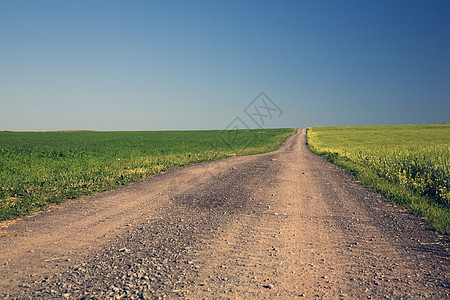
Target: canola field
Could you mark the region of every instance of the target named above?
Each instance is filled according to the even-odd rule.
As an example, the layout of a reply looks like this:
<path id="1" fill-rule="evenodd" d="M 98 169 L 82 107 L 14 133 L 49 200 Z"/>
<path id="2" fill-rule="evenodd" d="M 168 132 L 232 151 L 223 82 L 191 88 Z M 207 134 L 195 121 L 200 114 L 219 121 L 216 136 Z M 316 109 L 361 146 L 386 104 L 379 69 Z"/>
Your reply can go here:
<path id="1" fill-rule="evenodd" d="M 444 233 L 450 233 L 450 124 L 438 124 L 434 125 L 400 125 L 378 126 L 338 127 L 316 127 L 308 129 L 308 147 L 315 153 L 323 156 L 332 162 L 355 174 L 358 179 L 365 185 L 385 195 L 395 203 L 405 206 L 418 215 L 426 217 L 432 227 Z"/>
<path id="2" fill-rule="evenodd" d="M 103 132 L 85 131 L 63 132 L 0 132 L 0 221 L 12 219 L 28 214 L 38 209 L 46 209 L 50 203 L 60 203 L 66 200 L 115 188 L 177 167 L 235 156 L 248 155 L 272 151 L 279 147 L 288 136 L 295 133 L 295 129 L 265 129 L 259 130 L 208 131 L 153 131 L 131 132 Z"/>

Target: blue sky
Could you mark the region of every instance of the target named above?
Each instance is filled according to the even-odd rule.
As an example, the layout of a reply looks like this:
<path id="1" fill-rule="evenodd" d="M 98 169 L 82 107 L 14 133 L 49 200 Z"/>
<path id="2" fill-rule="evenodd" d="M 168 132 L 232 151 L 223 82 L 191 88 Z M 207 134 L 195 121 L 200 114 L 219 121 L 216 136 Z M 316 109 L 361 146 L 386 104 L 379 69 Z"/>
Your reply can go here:
<path id="1" fill-rule="evenodd" d="M 237 116 L 244 126 L 261 127 L 243 111 L 261 92 L 265 92 L 281 111 L 265 121 L 264 127 L 294 127 L 346 125 L 437 123 L 450 121 L 450 1 L 218 1 L 46 1 L 0 0 L 0 130 L 52 130 L 75 129 L 114 130 L 225 129 Z"/>

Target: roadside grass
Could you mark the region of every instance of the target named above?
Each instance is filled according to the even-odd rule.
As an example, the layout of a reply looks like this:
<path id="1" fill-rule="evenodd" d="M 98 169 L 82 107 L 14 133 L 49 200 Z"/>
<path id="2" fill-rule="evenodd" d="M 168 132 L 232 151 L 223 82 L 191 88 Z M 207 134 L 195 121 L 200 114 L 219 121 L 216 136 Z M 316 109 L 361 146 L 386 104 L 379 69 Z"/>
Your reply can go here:
<path id="1" fill-rule="evenodd" d="M 68 199 L 72 199 L 102 191 L 110 190 L 177 167 L 235 156 L 250 155 L 276 150 L 287 137 L 295 133 L 296 129 L 265 129 L 261 130 L 206 131 L 162 131 L 116 132 L 75 131 L 67 132 L 0 132 L 0 221 L 15 219 L 37 210 L 46 210 L 51 203 L 61 203 Z"/>
<path id="2" fill-rule="evenodd" d="M 450 234 L 450 124 L 437 124 L 435 125 L 405 125 L 338 127 L 318 127 L 308 128 L 307 140 L 309 149 L 314 153 L 320 155 L 340 167 L 352 173 L 365 186 L 384 195 L 394 204 L 404 206 L 411 212 L 426 219 L 430 227 L 444 234 Z"/>

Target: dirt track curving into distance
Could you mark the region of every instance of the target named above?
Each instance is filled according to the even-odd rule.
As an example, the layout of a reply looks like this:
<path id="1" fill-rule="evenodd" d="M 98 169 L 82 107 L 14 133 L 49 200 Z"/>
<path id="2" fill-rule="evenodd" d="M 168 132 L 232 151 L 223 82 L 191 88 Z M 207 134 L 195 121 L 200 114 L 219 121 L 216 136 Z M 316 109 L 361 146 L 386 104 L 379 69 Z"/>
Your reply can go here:
<path id="1" fill-rule="evenodd" d="M 361 187 L 351 176 L 307 151 L 304 130 L 299 134 L 290 137 L 279 150 L 266 154 L 235 158 L 173 170 L 118 190 L 66 203 L 54 209 L 5 225 L 0 232 L 0 295 L 2 299 L 80 298 L 119 299 L 243 299 L 302 299 L 448 299 L 450 295 L 448 238 L 429 230 L 423 221 L 385 202 L 382 197 Z"/>

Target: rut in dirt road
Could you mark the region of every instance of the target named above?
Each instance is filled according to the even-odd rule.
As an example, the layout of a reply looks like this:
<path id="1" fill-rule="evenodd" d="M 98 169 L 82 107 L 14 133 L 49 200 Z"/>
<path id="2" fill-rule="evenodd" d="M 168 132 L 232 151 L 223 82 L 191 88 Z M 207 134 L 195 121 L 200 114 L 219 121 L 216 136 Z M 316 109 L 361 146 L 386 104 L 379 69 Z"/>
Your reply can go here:
<path id="1" fill-rule="evenodd" d="M 304 132 L 290 137 L 279 150 L 266 154 L 236 158 L 174 170 L 119 190 L 72 202 L 57 209 L 19 221 L 3 229 L 0 238 L 0 297 L 8 299 L 66 298 L 135 299 L 182 298 L 199 299 L 286 299 L 302 297 L 309 299 L 353 299 L 357 298 L 392 299 L 447 299 L 450 292 L 448 238 L 428 230 L 423 221 L 385 202 L 382 197 L 361 187 L 351 176 L 307 151 Z"/>

